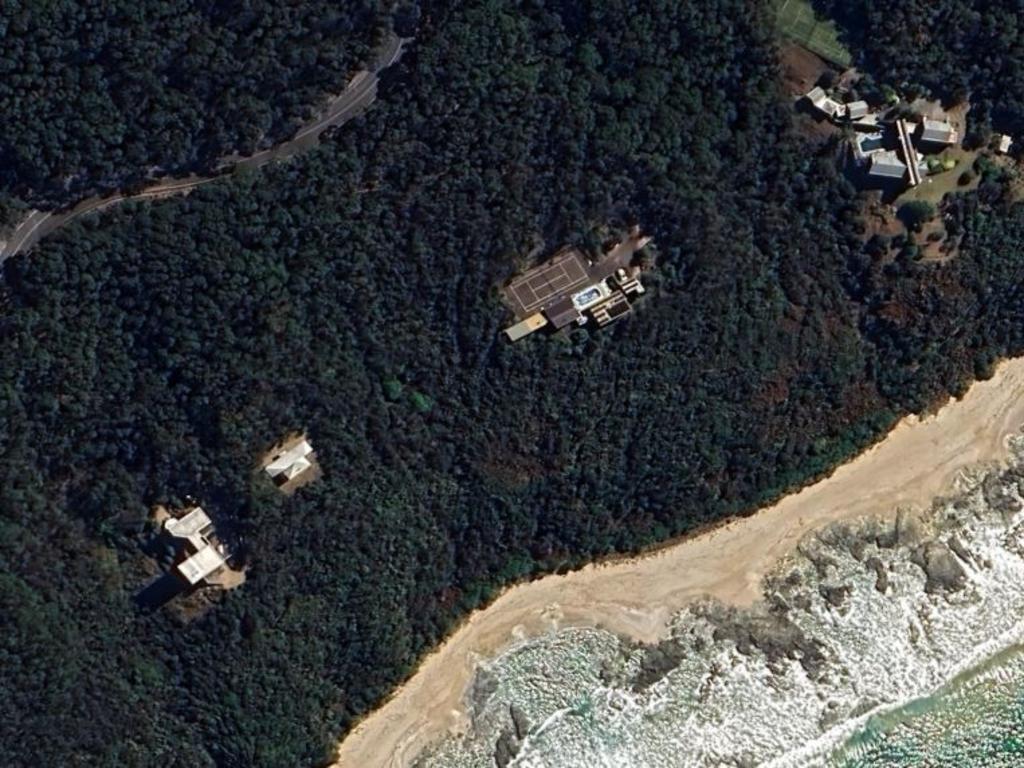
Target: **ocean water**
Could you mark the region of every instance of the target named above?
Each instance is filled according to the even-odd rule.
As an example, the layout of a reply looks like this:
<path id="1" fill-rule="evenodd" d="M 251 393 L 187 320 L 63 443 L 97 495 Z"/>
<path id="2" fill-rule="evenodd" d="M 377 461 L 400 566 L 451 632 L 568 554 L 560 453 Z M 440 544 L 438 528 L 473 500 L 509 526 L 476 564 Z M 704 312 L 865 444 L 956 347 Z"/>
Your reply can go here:
<path id="1" fill-rule="evenodd" d="M 831 756 L 830 764 L 839 768 L 879 768 L 893 766 L 952 766 L 1007 767 L 1024 765 L 1024 648 L 1017 646 L 1003 652 L 949 684 L 936 694 L 916 700 L 894 710 L 874 717 Z"/>
<path id="2" fill-rule="evenodd" d="M 471 724 L 467 732 L 436 743 L 419 758 L 417 768 L 607 768 L 874 768 L 878 766 L 977 767 L 1024 766 L 1024 437 L 1012 438 L 1009 466 L 963 474 L 954 492 L 927 510 L 899 510 L 885 519 L 813 532 L 765 580 L 763 602 L 746 611 L 704 600 L 675 615 L 668 638 L 656 646 L 641 646 L 600 629 L 565 629 L 521 642 L 495 658 L 481 662 L 467 704 Z"/>

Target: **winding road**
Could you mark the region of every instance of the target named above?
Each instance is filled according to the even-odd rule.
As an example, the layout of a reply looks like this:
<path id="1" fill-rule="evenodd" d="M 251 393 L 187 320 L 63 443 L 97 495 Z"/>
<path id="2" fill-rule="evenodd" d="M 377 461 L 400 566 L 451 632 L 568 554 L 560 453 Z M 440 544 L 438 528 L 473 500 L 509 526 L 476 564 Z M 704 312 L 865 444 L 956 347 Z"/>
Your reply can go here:
<path id="1" fill-rule="evenodd" d="M 215 175 L 199 176 L 158 180 L 137 193 L 90 197 L 62 212 L 32 210 L 10 234 L 6 241 L 0 241 L 0 265 L 9 257 L 28 251 L 44 237 L 83 215 L 129 200 L 153 199 L 178 194 L 185 194 L 204 184 L 212 182 L 228 173 L 259 168 L 269 163 L 307 151 L 318 144 L 321 135 L 327 128 L 343 125 L 369 107 L 376 99 L 380 74 L 399 60 L 406 40 L 390 33 L 380 47 L 370 69 L 360 71 L 352 77 L 344 91 L 328 103 L 311 122 L 299 129 L 292 138 L 250 156 L 235 154 L 220 158 Z"/>

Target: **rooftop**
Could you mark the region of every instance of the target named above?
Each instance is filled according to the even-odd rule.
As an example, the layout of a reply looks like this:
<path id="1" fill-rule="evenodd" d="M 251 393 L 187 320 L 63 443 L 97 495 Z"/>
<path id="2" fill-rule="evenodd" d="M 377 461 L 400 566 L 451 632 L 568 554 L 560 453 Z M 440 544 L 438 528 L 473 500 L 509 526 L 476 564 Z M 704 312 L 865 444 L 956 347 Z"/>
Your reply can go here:
<path id="1" fill-rule="evenodd" d="M 888 178 L 902 178 L 905 174 L 907 170 L 907 166 L 900 158 L 896 151 L 892 150 L 880 150 L 870 154 L 871 162 L 869 173 L 874 176 Z"/>
<path id="2" fill-rule="evenodd" d="M 304 435 L 299 434 L 278 444 L 265 455 L 261 462 L 263 469 L 281 490 L 286 493 L 291 493 L 300 486 L 316 479 L 320 470 L 316 464 L 316 457 L 311 445 Z"/>
<path id="3" fill-rule="evenodd" d="M 949 122 L 924 118 L 921 126 L 920 137 L 921 141 L 934 143 L 951 144 L 957 141 L 957 132 Z"/>
<path id="4" fill-rule="evenodd" d="M 181 562 L 177 567 L 179 572 L 190 585 L 195 585 L 226 564 L 226 559 L 214 546 L 208 545 Z"/>

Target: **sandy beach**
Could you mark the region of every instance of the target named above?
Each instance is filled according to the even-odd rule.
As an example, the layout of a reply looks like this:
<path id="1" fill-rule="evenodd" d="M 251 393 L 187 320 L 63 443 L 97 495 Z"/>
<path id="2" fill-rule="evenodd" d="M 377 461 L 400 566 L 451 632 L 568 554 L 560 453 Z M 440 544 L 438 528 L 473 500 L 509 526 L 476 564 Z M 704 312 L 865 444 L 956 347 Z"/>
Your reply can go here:
<path id="1" fill-rule="evenodd" d="M 635 559 L 591 566 L 569 574 L 551 576 L 508 589 L 488 607 L 473 613 L 443 645 L 428 656 L 417 672 L 384 705 L 370 715 L 340 744 L 335 768 L 396 768 L 409 766 L 420 751 L 446 731 L 464 727 L 462 703 L 478 659 L 491 657 L 518 640 L 565 626 L 598 626 L 648 643 L 662 637 L 669 618 L 696 597 L 707 595 L 736 604 L 750 604 L 759 598 L 761 578 L 809 532 L 836 521 L 895 514 L 897 507 L 924 506 L 951 488 L 961 469 L 1002 460 L 1007 456 L 1006 436 L 1024 427 L 1024 358 L 1002 363 L 991 380 L 975 384 L 961 400 L 948 403 L 933 416 L 904 418 L 882 441 L 839 468 L 832 475 L 755 513 Z"/>

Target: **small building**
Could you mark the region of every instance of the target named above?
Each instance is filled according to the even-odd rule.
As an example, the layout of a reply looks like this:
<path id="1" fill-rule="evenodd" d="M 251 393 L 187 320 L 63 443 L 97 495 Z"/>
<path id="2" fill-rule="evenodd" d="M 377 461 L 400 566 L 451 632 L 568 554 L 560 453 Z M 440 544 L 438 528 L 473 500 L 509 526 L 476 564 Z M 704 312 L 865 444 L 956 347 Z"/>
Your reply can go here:
<path id="1" fill-rule="evenodd" d="M 869 176 L 884 179 L 901 179 L 907 174 L 907 167 L 894 150 L 880 150 L 872 153 L 870 157 Z"/>
<path id="2" fill-rule="evenodd" d="M 305 438 L 300 438 L 291 444 L 282 446 L 280 450 L 270 456 L 270 460 L 265 464 L 264 469 L 273 481 L 280 487 L 296 481 L 299 476 L 311 470 L 315 459 L 311 445 Z"/>
<path id="3" fill-rule="evenodd" d="M 524 319 L 505 329 L 505 332 L 510 341 L 514 342 L 546 326 L 549 322 L 544 315 L 538 312 Z"/>
<path id="4" fill-rule="evenodd" d="M 808 100 L 812 107 L 830 119 L 834 119 L 839 115 L 844 112 L 844 106 L 830 97 L 823 88 L 817 86 L 806 94 L 804 98 Z"/>
<path id="5" fill-rule="evenodd" d="M 174 538 L 182 541 L 186 557 L 176 565 L 176 571 L 190 586 L 194 586 L 215 574 L 226 565 L 228 555 L 223 545 L 213 540 L 213 524 L 204 510 L 197 505 L 181 518 L 170 517 L 164 521 L 164 531 Z"/>
<path id="6" fill-rule="evenodd" d="M 844 116 L 848 119 L 852 121 L 860 120 L 867 116 L 869 112 L 869 107 L 867 101 L 859 100 L 845 105 L 845 109 Z"/>
<path id="7" fill-rule="evenodd" d="M 920 128 L 919 138 L 921 142 L 929 144 L 948 146 L 954 144 L 958 141 L 958 134 L 952 125 L 947 121 L 924 118 Z"/>
<path id="8" fill-rule="evenodd" d="M 997 146 L 996 151 L 1000 154 L 1007 154 L 1010 152 L 1013 145 L 1013 139 L 1009 135 L 1003 134 L 997 134 L 995 138 L 997 139 Z"/>

